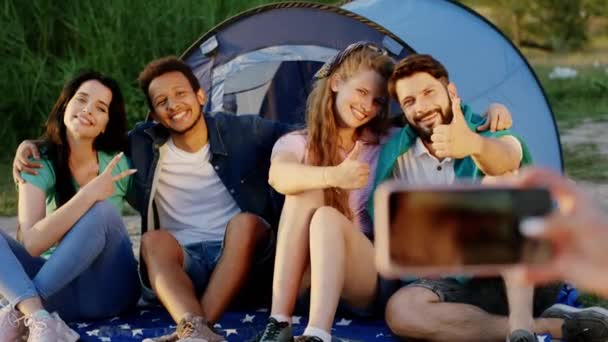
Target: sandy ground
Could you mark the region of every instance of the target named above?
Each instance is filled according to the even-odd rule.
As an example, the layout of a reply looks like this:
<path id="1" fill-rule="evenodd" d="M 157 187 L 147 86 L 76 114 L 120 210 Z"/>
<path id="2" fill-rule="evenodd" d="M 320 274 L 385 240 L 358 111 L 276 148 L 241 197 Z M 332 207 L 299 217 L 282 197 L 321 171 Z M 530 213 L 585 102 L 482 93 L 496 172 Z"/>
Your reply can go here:
<path id="1" fill-rule="evenodd" d="M 597 145 L 600 153 L 608 155 L 608 135 L 604 133 L 608 131 L 608 122 L 585 122 L 579 126 L 562 132 L 561 139 L 563 145 L 573 146 L 577 144 L 584 144 L 592 143 Z M 603 208 L 608 212 L 608 184 L 581 181 L 577 183 L 584 189 L 598 200 Z M 124 216 L 126 225 L 133 242 L 133 248 L 136 256 L 139 256 L 139 250 L 140 240 L 139 231 L 140 221 L 138 216 Z M 7 231 L 14 236 L 16 224 L 16 217 L 0 217 L 0 229 Z"/>

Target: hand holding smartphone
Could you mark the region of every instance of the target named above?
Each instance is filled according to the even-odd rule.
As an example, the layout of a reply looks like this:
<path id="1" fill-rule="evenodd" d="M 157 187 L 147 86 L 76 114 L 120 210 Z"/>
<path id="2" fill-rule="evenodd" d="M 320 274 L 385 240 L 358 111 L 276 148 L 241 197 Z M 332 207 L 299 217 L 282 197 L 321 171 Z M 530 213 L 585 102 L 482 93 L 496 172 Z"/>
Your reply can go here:
<path id="1" fill-rule="evenodd" d="M 524 218 L 545 216 L 552 211 L 553 204 L 549 192 L 542 188 L 522 189 L 467 184 L 444 186 L 412 186 L 399 181 L 392 181 L 381 185 L 375 193 L 375 228 L 376 262 L 380 273 L 388 277 L 421 276 L 470 275 L 490 276 L 498 275 L 506 268 L 518 264 L 537 264 L 547 262 L 551 255 L 551 245 L 545 242 L 525 238 L 520 231 L 520 223 Z"/>

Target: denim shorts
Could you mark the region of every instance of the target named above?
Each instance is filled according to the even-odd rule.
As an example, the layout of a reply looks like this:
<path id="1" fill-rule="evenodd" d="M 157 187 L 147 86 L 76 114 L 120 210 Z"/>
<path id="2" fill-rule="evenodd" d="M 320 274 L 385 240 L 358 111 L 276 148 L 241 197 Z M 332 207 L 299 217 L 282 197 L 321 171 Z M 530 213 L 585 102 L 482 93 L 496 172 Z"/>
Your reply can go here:
<path id="1" fill-rule="evenodd" d="M 499 315 L 506 316 L 509 314 L 509 310 L 505 286 L 503 279 L 494 277 L 495 278 L 474 278 L 466 280 L 459 280 L 452 278 L 426 279 L 419 279 L 409 283 L 404 287 L 421 287 L 429 290 L 436 294 L 441 302 L 458 303 L 470 304 L 480 308 L 489 313 Z M 534 317 L 538 317 L 545 310 L 556 302 L 562 284 L 551 284 L 549 285 L 535 288 L 533 307 L 533 311 Z"/>
<path id="2" fill-rule="evenodd" d="M 183 269 L 192 281 L 197 297 L 201 297 L 207 286 L 213 272 L 222 255 L 224 246 L 224 241 L 202 241 L 181 246 L 184 257 L 184 262 Z M 270 236 L 267 243 L 263 246 L 259 247 L 255 254 L 250 274 L 269 275 L 270 280 L 267 284 L 271 284 L 272 278 L 272 269 L 276 245 L 276 236 L 273 230 L 269 228 L 270 232 Z M 142 296 L 145 301 L 151 302 L 155 302 L 157 298 L 149 282 L 143 261 L 140 265 L 140 276 L 142 287 Z M 263 286 L 267 285 L 265 282 Z"/>

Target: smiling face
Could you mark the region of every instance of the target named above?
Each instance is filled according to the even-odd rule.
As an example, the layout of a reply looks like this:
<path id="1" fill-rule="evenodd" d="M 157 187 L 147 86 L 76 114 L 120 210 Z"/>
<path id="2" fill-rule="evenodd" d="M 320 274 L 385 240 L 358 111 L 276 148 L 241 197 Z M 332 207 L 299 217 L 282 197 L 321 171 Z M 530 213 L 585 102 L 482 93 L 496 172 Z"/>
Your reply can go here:
<path id="1" fill-rule="evenodd" d="M 435 127 L 444 124 L 449 124 L 452 120 L 453 115 L 451 108 L 451 103 L 446 86 L 442 82 L 426 72 L 418 72 L 406 77 L 402 78 L 396 81 L 395 86 L 395 91 L 400 105 L 405 115 L 408 122 L 423 140 L 429 141 Z"/>
<path id="2" fill-rule="evenodd" d="M 152 117 L 174 134 L 183 134 L 192 129 L 201 118 L 201 107 L 205 102 L 205 96 L 202 90 L 195 92 L 187 78 L 180 71 L 172 71 L 163 74 L 153 79 L 150 83 L 148 89 L 148 95 L 151 101 L 153 108 Z"/>
<path id="3" fill-rule="evenodd" d="M 346 128 L 357 128 L 365 124 L 377 116 L 379 112 L 383 107 L 387 100 L 386 81 L 379 73 L 373 70 L 366 69 L 358 72 L 345 80 L 336 75 L 331 81 L 331 86 L 332 90 L 335 94 L 335 107 L 339 126 Z"/>
<path id="4" fill-rule="evenodd" d="M 81 139 L 86 139 L 93 140 L 105 131 L 109 120 L 109 107 L 112 100 L 112 91 L 100 82 L 96 80 L 90 80 L 81 84 L 77 91 L 67 103 L 63 119 L 67 131 L 69 135 Z"/>

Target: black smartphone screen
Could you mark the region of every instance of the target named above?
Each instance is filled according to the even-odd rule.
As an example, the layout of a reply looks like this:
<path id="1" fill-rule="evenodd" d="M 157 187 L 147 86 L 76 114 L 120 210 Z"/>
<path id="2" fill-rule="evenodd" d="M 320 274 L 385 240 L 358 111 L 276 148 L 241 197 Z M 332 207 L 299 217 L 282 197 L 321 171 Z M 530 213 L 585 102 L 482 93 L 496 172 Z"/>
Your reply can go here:
<path id="1" fill-rule="evenodd" d="M 543 189 L 516 189 L 474 188 L 476 189 L 414 190 L 392 192 L 389 199 L 389 240 L 390 256 L 393 263 L 406 267 L 424 267 L 482 265 L 528 263 L 542 263 L 550 256 L 550 247 L 544 243 L 526 239 L 520 232 L 519 227 L 521 220 L 527 217 L 544 216 L 552 210 L 552 202 L 549 192 Z"/>

